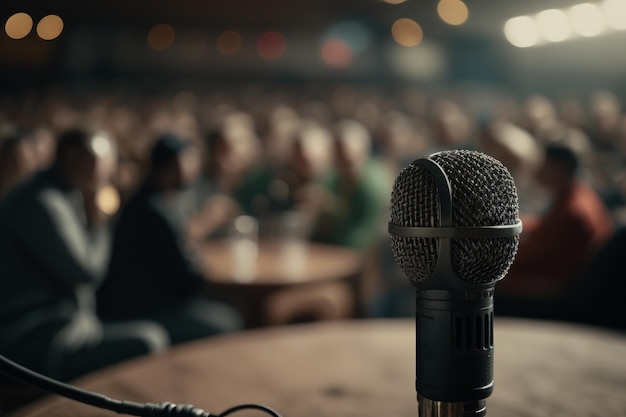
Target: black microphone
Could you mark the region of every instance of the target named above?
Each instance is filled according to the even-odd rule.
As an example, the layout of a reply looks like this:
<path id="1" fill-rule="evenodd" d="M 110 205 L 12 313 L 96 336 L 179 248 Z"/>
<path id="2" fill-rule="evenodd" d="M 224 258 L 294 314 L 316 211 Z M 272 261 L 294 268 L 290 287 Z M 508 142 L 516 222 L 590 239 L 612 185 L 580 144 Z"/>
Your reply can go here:
<path id="1" fill-rule="evenodd" d="M 453 150 L 438 153 L 415 161 L 405 168 L 395 180 L 391 198 L 391 215 L 389 227 L 394 258 L 416 289 L 417 364 L 416 385 L 420 417 L 451 416 L 485 416 L 486 400 L 493 391 L 493 300 L 495 283 L 505 276 L 515 257 L 522 228 L 515 184 L 508 170 L 496 159 L 475 151 Z"/>

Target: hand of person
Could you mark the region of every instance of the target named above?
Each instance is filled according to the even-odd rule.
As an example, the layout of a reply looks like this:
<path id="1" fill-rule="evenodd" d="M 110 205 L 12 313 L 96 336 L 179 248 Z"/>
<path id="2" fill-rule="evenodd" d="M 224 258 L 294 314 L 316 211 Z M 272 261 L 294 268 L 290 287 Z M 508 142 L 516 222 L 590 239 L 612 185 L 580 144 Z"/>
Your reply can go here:
<path id="1" fill-rule="evenodd" d="M 322 186 L 318 184 L 312 184 L 299 188 L 295 194 L 295 199 L 297 202 L 298 209 L 306 213 L 312 217 L 316 217 L 326 211 L 332 210 L 332 207 L 336 204 L 336 199 L 334 195 Z"/>
<path id="2" fill-rule="evenodd" d="M 106 221 L 108 217 L 100 207 L 99 195 L 99 191 L 92 190 L 94 191 L 83 191 L 83 197 L 86 217 L 88 226 L 92 227 L 95 226 L 102 225 Z"/>
<path id="3" fill-rule="evenodd" d="M 187 234 L 191 241 L 198 241 L 203 239 L 219 228 L 227 224 L 240 212 L 240 208 L 237 202 L 232 198 L 222 194 L 218 194 L 207 199 L 199 213 L 191 218 L 187 225 Z"/>

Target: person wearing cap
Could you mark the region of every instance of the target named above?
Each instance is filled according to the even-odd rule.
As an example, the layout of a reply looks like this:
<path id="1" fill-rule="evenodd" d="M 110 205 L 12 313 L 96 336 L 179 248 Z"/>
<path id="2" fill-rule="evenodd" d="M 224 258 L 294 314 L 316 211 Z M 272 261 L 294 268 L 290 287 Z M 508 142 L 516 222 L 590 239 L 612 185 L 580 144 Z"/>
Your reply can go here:
<path id="1" fill-rule="evenodd" d="M 188 246 L 185 231 L 185 216 L 181 207 L 182 191 L 198 178 L 200 163 L 196 148 L 188 141 L 172 134 L 166 134 L 158 137 L 151 150 L 149 171 L 143 184 L 122 209 L 115 228 L 111 261 L 108 275 L 98 294 L 98 303 L 101 316 L 110 319 L 152 319 L 162 324 L 168 330 L 173 344 L 240 329 L 241 319 L 237 312 L 228 306 L 206 298 L 206 281 L 192 247 Z"/>
<path id="2" fill-rule="evenodd" d="M 30 179 L 16 187 L 0 204 L 0 352 L 23 365 L 52 377 L 69 380 L 88 372 L 132 357 L 162 350 L 169 346 L 169 336 L 159 324 L 148 322 L 116 323 L 102 322 L 96 315 L 95 292 L 107 272 L 110 249 L 110 239 L 106 217 L 99 208 L 96 198 L 98 192 L 109 180 L 115 167 L 116 147 L 107 133 L 75 128 L 59 136 L 55 162 L 51 168 L 36 174 Z"/>

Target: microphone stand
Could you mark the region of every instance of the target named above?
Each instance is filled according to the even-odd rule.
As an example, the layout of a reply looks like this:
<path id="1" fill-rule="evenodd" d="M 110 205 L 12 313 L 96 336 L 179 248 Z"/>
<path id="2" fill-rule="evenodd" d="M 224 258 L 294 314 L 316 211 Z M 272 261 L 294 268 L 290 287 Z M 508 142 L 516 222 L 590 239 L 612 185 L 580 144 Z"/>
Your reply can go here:
<path id="1" fill-rule="evenodd" d="M 468 402 L 446 402 L 431 400 L 427 398 L 423 397 L 418 394 L 418 413 L 419 417 L 455 417 L 486 416 L 486 399 Z"/>

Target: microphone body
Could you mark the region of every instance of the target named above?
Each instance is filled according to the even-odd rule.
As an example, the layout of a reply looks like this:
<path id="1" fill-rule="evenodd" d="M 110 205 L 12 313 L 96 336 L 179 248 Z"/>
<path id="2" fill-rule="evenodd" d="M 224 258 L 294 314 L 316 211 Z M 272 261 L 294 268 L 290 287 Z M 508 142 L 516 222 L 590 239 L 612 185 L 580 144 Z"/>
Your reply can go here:
<path id="1" fill-rule="evenodd" d="M 486 399 L 493 392 L 493 303 L 495 283 L 505 275 L 513 260 L 521 230 L 515 185 L 506 168 L 496 160 L 481 153 L 469 151 L 446 151 L 415 161 L 402 171 L 394 183 L 389 229 L 394 257 L 416 288 L 417 365 L 416 378 L 420 417 L 452 416 L 457 417 L 482 416 L 486 415 Z"/>

